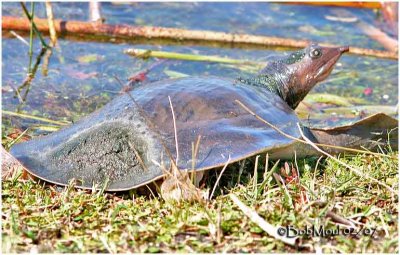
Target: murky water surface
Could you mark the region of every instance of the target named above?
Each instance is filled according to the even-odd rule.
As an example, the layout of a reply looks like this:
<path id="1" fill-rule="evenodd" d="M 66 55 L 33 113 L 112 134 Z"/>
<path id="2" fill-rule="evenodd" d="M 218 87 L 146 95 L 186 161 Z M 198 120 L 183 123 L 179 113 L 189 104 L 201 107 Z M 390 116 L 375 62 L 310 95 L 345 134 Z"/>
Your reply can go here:
<path id="1" fill-rule="evenodd" d="M 43 58 L 39 64 L 35 79 L 28 86 L 22 87 L 27 76 L 29 61 L 28 51 L 29 47 L 8 32 L 3 32 L 2 51 L 2 106 L 4 110 L 40 116 L 55 120 L 63 120 L 74 121 L 102 106 L 118 95 L 121 85 L 115 80 L 114 75 L 125 81 L 128 77 L 154 64 L 155 59 L 143 60 L 124 55 L 123 50 L 130 48 L 149 49 L 205 55 L 214 55 L 245 60 L 264 61 L 268 55 L 283 54 L 273 49 L 256 49 L 218 48 L 199 46 L 170 46 L 143 44 L 136 45 L 74 41 L 59 39 L 59 48 L 55 50 L 49 60 L 47 75 L 43 74 Z M 102 13 L 108 24 L 117 24 L 146 25 L 254 34 L 304 39 L 341 45 L 348 45 L 383 50 L 382 46 L 362 33 L 354 24 L 328 20 L 327 16 L 332 15 L 333 7 L 319 7 L 266 3 L 141 3 L 121 4 L 103 3 Z M 314 88 L 313 93 L 330 93 L 335 95 L 365 99 L 369 104 L 390 105 L 397 105 L 398 77 L 398 66 L 397 61 L 346 55 L 341 58 L 337 67 L 328 80 Z M 148 76 L 149 81 L 168 78 L 172 71 L 190 75 L 212 75 L 235 78 L 247 74 L 242 70 L 221 64 L 202 62 L 180 61 L 170 60 L 153 69 Z M 88 20 L 88 3 L 53 3 L 54 14 L 57 19 L 72 20 Z M 27 119 L 3 116 L 3 128 L 14 127 L 24 129 L 38 122 Z M 365 21 L 379 26 L 379 17 L 373 10 L 349 9 L 357 16 Z M 21 6 L 17 3 L 3 3 L 2 15 L 22 16 Z M 44 3 L 37 3 L 36 8 L 36 16 L 45 18 Z M 40 51 L 40 41 L 35 37 L 33 64 Z"/>

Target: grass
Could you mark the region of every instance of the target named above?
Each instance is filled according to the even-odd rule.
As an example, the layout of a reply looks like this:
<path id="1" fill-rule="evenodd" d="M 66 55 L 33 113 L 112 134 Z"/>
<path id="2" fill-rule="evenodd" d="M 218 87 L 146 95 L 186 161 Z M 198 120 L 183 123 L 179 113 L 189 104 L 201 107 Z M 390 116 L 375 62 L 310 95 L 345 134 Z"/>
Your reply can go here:
<path id="1" fill-rule="evenodd" d="M 17 174 L 2 182 L 2 252 L 66 252 L 70 253 L 103 252 L 107 253 L 150 252 L 191 252 L 204 253 L 239 252 L 243 253 L 252 252 L 264 253 L 271 252 L 309 252 L 322 251 L 328 253 L 344 252 L 349 253 L 398 253 L 398 196 L 379 186 L 350 172 L 331 159 L 310 158 L 298 161 L 297 168 L 295 162 L 269 162 L 269 167 L 265 170 L 265 157 L 261 156 L 258 160 L 257 171 L 254 171 L 255 159 L 245 160 L 243 171 L 239 171 L 241 164 L 232 164 L 225 171 L 215 192 L 214 199 L 205 203 L 166 203 L 161 198 L 150 195 L 141 195 L 136 191 L 113 193 L 75 189 L 72 185 L 62 188 L 19 178 Z M 241 201 L 254 210 L 269 223 L 275 226 L 292 226 L 298 230 L 321 226 L 326 229 L 346 228 L 328 217 L 330 212 L 353 222 L 357 230 L 364 229 L 359 235 L 350 237 L 342 235 L 321 237 L 300 236 L 300 247 L 289 246 L 268 235 L 256 224 L 251 221 L 228 196 L 229 192 L 235 194 Z M 339 159 L 350 165 L 359 167 L 366 174 L 386 183 L 398 192 L 398 160 L 374 155 L 361 155 L 349 157 L 342 155 Z M 210 171 L 204 188 L 213 188 L 219 173 L 218 171 Z M 373 236 L 361 234 L 376 229 Z M 280 179 L 285 180 L 286 184 L 276 181 Z M 271 168 L 275 173 L 271 174 Z"/>

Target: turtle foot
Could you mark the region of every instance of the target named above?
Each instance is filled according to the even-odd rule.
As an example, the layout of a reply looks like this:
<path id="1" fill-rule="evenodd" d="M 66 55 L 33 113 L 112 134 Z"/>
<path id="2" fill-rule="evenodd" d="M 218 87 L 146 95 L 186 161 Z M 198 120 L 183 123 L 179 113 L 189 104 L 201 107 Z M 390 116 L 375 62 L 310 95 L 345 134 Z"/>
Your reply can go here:
<path id="1" fill-rule="evenodd" d="M 161 186 L 161 195 L 164 200 L 168 202 L 172 202 L 189 201 L 189 202 L 200 201 L 207 199 L 209 193 L 200 189 L 195 185 L 192 182 L 190 178 L 190 173 L 179 171 L 174 167 L 172 167 L 176 169 L 168 173 L 168 175 L 163 182 Z M 199 183 L 200 180 L 203 175 L 201 171 L 200 173 L 196 173 L 196 177 L 195 184 Z"/>

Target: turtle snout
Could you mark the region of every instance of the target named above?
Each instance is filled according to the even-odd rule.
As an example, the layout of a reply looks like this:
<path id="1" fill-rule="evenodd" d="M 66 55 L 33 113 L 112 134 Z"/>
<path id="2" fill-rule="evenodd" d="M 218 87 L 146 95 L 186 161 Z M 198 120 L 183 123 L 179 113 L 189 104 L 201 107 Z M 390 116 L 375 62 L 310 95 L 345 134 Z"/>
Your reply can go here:
<path id="1" fill-rule="evenodd" d="M 349 50 L 349 46 L 343 46 L 339 48 L 339 51 L 342 53 L 350 51 Z"/>

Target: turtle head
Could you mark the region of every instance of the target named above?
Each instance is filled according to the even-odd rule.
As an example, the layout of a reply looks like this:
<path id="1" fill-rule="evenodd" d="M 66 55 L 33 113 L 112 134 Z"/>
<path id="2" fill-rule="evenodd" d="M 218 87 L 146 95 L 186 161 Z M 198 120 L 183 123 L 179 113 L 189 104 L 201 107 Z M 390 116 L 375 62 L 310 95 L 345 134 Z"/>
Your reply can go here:
<path id="1" fill-rule="evenodd" d="M 281 96 L 294 110 L 298 105 L 315 85 L 319 82 L 327 78 L 333 69 L 335 64 L 343 53 L 349 50 L 349 46 L 339 47 L 323 47 L 316 44 L 311 44 L 310 46 L 302 50 L 294 52 L 284 59 L 281 60 L 286 66 L 287 77 L 286 82 L 281 84 L 284 87 L 279 89 Z"/>

